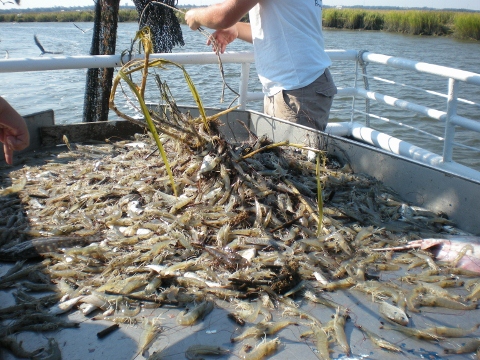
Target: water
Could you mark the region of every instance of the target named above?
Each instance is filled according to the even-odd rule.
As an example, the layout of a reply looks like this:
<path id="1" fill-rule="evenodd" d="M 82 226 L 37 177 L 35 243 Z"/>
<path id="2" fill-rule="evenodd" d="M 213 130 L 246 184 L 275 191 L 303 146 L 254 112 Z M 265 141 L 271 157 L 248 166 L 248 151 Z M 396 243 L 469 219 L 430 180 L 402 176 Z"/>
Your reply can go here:
<path id="1" fill-rule="evenodd" d="M 0 94 L 4 97 L 22 114 L 27 114 L 48 109 L 54 109 L 56 122 L 60 124 L 78 122 L 82 119 L 85 84 L 87 69 L 1 74 L 3 83 L 0 89 Z M 18 23 L 12 24 L 0 23 L 0 55 L 7 49 L 10 58 L 37 57 L 41 54 L 33 39 L 35 33 L 46 50 L 53 51 L 63 51 L 63 55 L 76 56 L 89 54 L 92 35 L 92 31 L 83 33 L 71 23 Z M 205 106 L 225 107 L 236 97 L 227 90 L 224 103 L 220 103 L 222 82 L 217 64 L 198 67 L 187 66 L 187 70 L 200 94 Z M 169 85 L 178 104 L 191 105 L 195 104 L 181 73 L 177 68 L 166 71 L 156 71 Z M 185 47 L 175 48 L 174 52 L 187 52 L 210 51 L 210 47 L 206 46 L 206 38 L 198 32 L 190 31 L 187 27 L 183 27 Z M 139 26 L 134 23 L 119 23 L 116 53 L 130 48 L 131 40 Z M 224 64 L 225 77 L 229 85 L 234 89 L 238 89 L 240 69 L 238 65 Z M 158 97 L 158 91 L 152 76 L 150 86 L 146 94 L 147 101 L 155 101 Z M 239 41 L 232 45 L 232 51 L 252 50 L 252 45 Z M 251 75 L 252 81 L 251 91 L 261 91 L 254 68 Z M 75 23 L 84 30 L 92 27 L 92 23 Z M 116 119 L 115 115 L 112 111 L 109 119 Z M 118 100 L 121 104 L 121 93 Z"/>
<path id="2" fill-rule="evenodd" d="M 325 30 L 327 49 L 351 49 L 362 50 L 447 66 L 480 73 L 480 46 L 478 42 L 459 41 L 452 38 L 412 36 L 379 32 Z M 0 93 L 23 115 L 50 109 L 54 109 L 56 124 L 80 122 L 82 118 L 86 69 L 39 72 L 1 74 L 2 83 Z M 63 51 L 64 56 L 89 55 L 92 31 L 83 33 L 71 23 L 0 23 L 0 55 L 8 51 L 10 58 L 36 57 L 41 55 L 33 40 L 33 34 L 37 35 L 43 46 L 50 51 Z M 224 103 L 220 102 L 222 82 L 218 64 L 196 67 L 189 64 L 186 68 L 200 94 L 205 106 L 225 108 L 236 96 L 226 89 Z M 411 85 L 446 94 L 448 81 L 419 74 L 390 69 L 371 64 L 367 66 L 368 73 L 407 85 Z M 413 113 L 408 113 L 372 104 L 371 109 L 375 114 L 432 132 L 439 137 L 443 136 L 443 126 L 436 121 Z M 405 86 L 392 87 L 383 83 L 370 80 L 370 89 L 446 111 L 446 100 L 423 93 L 415 93 Z M 424 135 L 419 140 L 417 132 L 394 127 L 390 124 L 372 119 L 372 127 L 385 131 L 436 153 L 442 154 L 442 142 Z M 177 104 L 194 105 L 194 101 L 180 71 L 175 69 L 155 71 L 169 84 Z M 185 27 L 182 28 L 186 45 L 181 48 L 174 48 L 175 52 L 210 51 L 204 36 Z M 352 62 L 336 62 L 331 69 L 338 87 L 353 86 L 354 66 Z M 128 48 L 137 28 L 136 23 L 120 23 L 118 29 L 117 54 Z M 480 157 L 478 153 L 456 148 L 454 160 L 476 168 L 480 170 Z M 351 102 L 337 99 L 332 110 L 331 121 L 346 121 L 351 118 L 347 111 L 351 108 Z M 239 88 L 240 65 L 224 64 L 225 79 L 234 90 Z M 470 146 L 480 147 L 480 134 L 467 131 L 458 131 L 455 139 Z M 462 85 L 459 96 L 480 104 L 480 89 Z M 458 113 L 480 121 L 480 107 L 459 105 Z M 146 92 L 146 101 L 157 101 L 159 94 L 153 78 Z M 121 92 L 117 92 L 116 102 L 121 110 L 128 113 L 133 112 Z M 243 51 L 252 50 L 252 44 L 236 41 L 230 45 L 230 51 Z M 254 65 L 250 73 L 250 91 L 261 91 L 261 87 L 257 80 Z M 261 111 L 261 102 L 249 103 L 249 108 Z M 93 23 L 76 23 L 83 29 L 90 29 Z M 111 111 L 109 119 L 117 119 L 116 115 Z M 364 121 L 364 117 L 356 116 L 355 121 Z"/>

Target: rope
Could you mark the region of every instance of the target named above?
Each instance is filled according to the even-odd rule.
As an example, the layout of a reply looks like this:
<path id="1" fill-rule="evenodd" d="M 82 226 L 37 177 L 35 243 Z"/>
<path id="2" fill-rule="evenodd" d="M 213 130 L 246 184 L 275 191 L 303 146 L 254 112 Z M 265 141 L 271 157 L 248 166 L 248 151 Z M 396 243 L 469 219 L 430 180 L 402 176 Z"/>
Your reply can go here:
<path id="1" fill-rule="evenodd" d="M 362 50 L 358 52 L 357 59 L 358 63 L 359 63 L 362 70 L 362 74 L 364 85 L 365 90 L 369 91 L 369 84 L 367 74 L 367 68 L 368 62 L 363 61 L 363 54 L 369 52 L 366 50 Z M 366 126 L 370 126 L 370 99 L 366 97 L 365 102 L 366 124 Z"/>

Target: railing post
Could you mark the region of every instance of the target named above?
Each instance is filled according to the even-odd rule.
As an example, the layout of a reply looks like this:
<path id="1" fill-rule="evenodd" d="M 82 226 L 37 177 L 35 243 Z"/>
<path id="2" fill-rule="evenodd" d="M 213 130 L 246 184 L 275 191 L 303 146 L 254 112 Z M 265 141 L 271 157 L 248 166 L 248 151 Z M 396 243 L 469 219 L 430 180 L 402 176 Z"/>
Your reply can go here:
<path id="1" fill-rule="evenodd" d="M 240 96 L 238 100 L 238 104 L 240 105 L 239 110 L 246 110 L 247 99 L 248 91 L 249 76 L 250 68 L 250 64 L 246 62 L 242 62 L 241 65 L 241 72 L 240 83 L 239 94 Z"/>
<path id="2" fill-rule="evenodd" d="M 455 79 L 449 78 L 448 87 L 447 110 L 445 126 L 444 146 L 443 153 L 443 162 L 452 162 L 453 145 L 455 134 L 455 125 L 451 121 L 452 117 L 456 116 L 457 110 L 457 100 L 459 83 Z"/>
<path id="3" fill-rule="evenodd" d="M 352 102 L 350 118 L 350 122 L 353 123 L 354 119 L 355 108 L 356 100 L 356 93 L 352 98 Z M 354 89 L 357 89 L 358 77 L 359 62 L 358 57 L 357 60 L 355 62 L 355 68 L 354 85 Z"/>

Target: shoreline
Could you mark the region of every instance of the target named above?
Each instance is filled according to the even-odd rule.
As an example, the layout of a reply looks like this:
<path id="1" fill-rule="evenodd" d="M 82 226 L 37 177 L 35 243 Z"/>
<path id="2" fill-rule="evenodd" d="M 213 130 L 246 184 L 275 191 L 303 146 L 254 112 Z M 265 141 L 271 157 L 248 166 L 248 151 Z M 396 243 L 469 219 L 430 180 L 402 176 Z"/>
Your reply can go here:
<path id="1" fill-rule="evenodd" d="M 409 9 L 405 10 L 395 9 L 333 8 L 325 8 L 323 12 L 323 25 L 325 29 L 381 31 L 411 35 L 438 36 L 450 36 L 456 39 L 480 41 L 480 12 L 469 11 L 431 10 L 425 10 Z M 57 11 L 39 11 L 32 10 L 13 12 L 9 10 L 0 11 L 0 22 L 93 22 L 94 14 L 94 9 L 81 10 Z M 137 22 L 138 14 L 136 10 L 129 7 L 125 9 L 120 9 L 118 22 Z M 184 14 L 178 11 L 177 16 L 180 23 L 185 25 Z M 248 22 L 248 15 L 241 20 Z M 189 8 L 180 8 L 185 12 Z"/>

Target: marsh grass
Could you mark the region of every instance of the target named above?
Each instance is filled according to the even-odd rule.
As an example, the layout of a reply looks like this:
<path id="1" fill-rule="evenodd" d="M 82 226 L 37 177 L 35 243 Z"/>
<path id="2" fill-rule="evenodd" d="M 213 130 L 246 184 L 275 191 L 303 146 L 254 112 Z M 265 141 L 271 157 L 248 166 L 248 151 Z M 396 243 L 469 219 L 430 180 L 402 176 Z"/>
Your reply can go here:
<path id="1" fill-rule="evenodd" d="M 0 14 L 0 22 L 93 22 L 95 13 L 92 9 L 91 11 L 73 11 L 51 12 L 38 12 L 15 14 L 8 13 L 4 14 Z M 136 10 L 119 10 L 119 22 L 131 22 L 138 21 L 138 14 Z"/>
<path id="2" fill-rule="evenodd" d="M 438 36 L 451 35 L 457 38 L 480 40 L 480 13 L 465 13 L 446 11 L 395 10 L 389 11 L 377 10 L 347 9 L 338 9 L 328 8 L 323 10 L 323 25 L 327 28 L 333 28 L 355 30 L 378 30 L 392 32 L 398 32 L 413 35 L 431 35 Z"/>
<path id="3" fill-rule="evenodd" d="M 407 11 L 403 12 L 397 11 L 385 12 L 383 31 L 387 31 L 400 32 L 415 35 L 448 35 L 452 33 L 451 30 L 455 13 L 449 12 L 425 11 Z"/>
<path id="4" fill-rule="evenodd" d="M 459 14 L 455 17 L 454 22 L 454 32 L 457 38 L 468 39 L 480 40 L 480 13 L 466 13 L 464 14 Z"/>

